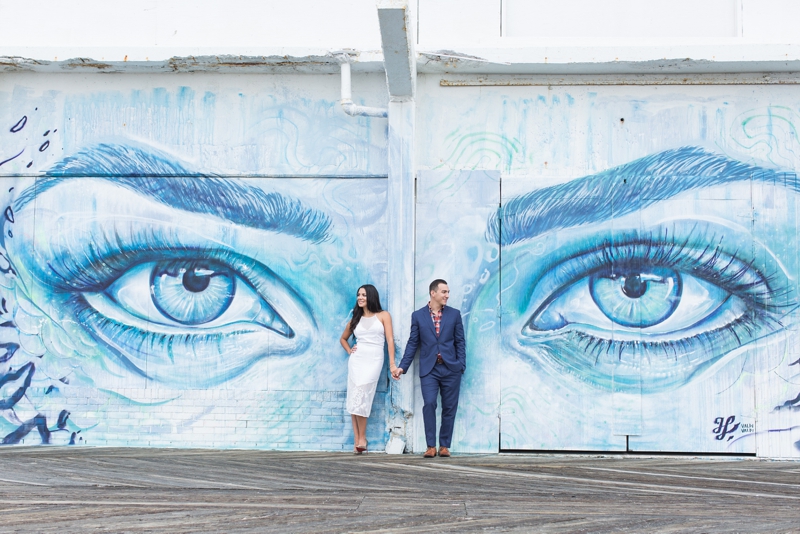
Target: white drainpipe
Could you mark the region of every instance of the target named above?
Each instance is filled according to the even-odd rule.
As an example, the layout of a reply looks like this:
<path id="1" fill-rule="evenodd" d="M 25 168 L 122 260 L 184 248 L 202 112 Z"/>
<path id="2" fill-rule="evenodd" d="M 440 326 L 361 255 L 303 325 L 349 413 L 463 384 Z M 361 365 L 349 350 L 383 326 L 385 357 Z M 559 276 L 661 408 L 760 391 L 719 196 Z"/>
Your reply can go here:
<path id="1" fill-rule="evenodd" d="M 384 108 L 370 107 L 357 105 L 352 101 L 351 92 L 351 76 L 350 63 L 346 61 L 341 61 L 341 104 L 344 111 L 351 116 L 362 116 L 381 117 L 386 118 L 388 115 L 388 109 Z"/>

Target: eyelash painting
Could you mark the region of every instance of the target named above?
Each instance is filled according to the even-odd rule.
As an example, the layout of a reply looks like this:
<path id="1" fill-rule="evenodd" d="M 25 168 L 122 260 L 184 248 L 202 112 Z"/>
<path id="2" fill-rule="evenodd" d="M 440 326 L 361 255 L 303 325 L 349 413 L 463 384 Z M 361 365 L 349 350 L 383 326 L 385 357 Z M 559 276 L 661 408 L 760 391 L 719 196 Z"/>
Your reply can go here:
<path id="1" fill-rule="evenodd" d="M 520 291 L 518 304 L 523 322 L 518 324 L 517 343 L 523 353 L 537 354 L 552 366 L 555 373 L 566 371 L 599 388 L 632 388 L 653 392 L 678 387 L 734 349 L 783 328 L 782 316 L 796 308 L 790 284 L 778 266 L 764 260 L 757 266 L 752 251 L 745 252 L 727 245 L 726 230 L 709 223 L 678 223 L 642 231 L 619 231 L 564 247 L 544 271 L 530 282 L 528 291 Z M 517 245 L 518 253 L 525 250 L 525 243 Z M 594 245 L 585 249 L 582 244 L 588 241 Z"/>
<path id="2" fill-rule="evenodd" d="M 300 353 L 310 344 L 314 327 L 307 306 L 295 292 L 269 269 L 255 261 L 219 247 L 195 247 L 181 244 L 178 231 L 151 228 L 144 232 L 134 232 L 124 238 L 118 235 L 91 241 L 88 248 L 92 252 L 75 262 L 76 255 L 67 253 L 49 263 L 51 275 L 59 281 L 54 284 L 72 296 L 66 300 L 77 321 L 98 341 L 109 347 L 128 368 L 148 378 L 165 383 L 207 387 L 227 381 L 241 373 L 256 360 L 269 355 L 274 357 Z M 193 306 L 193 312 L 179 310 L 176 306 Z M 171 302 L 161 287 L 170 288 Z"/>

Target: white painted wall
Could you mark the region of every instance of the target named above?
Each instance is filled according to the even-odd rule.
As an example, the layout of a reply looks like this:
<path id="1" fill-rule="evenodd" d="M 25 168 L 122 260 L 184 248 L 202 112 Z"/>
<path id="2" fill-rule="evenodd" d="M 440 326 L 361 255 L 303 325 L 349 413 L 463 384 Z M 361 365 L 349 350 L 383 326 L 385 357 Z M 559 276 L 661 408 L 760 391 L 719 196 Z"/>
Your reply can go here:
<path id="1" fill-rule="evenodd" d="M 607 0 L 600 2 L 589 0 L 563 0 L 556 2 L 541 0 L 419 0 L 419 43 L 424 45 L 471 44 L 503 38 L 565 44 L 577 41 L 585 43 L 677 43 L 739 40 L 770 43 L 799 42 L 796 26 L 800 13 L 800 4 L 791 0 L 665 0 Z"/>
<path id="2" fill-rule="evenodd" d="M 707 0 L 700 2 L 692 0 L 652 0 L 645 2 L 637 0 L 610 0 L 603 2 L 589 2 L 585 0 L 563 0 L 556 2 L 513 0 L 503 0 L 504 26 L 503 36 L 532 38 L 553 40 L 576 39 L 587 42 L 633 40 L 647 42 L 659 40 L 678 41 L 687 39 L 703 40 L 738 37 L 740 33 L 737 28 L 740 0 Z"/>
<path id="3" fill-rule="evenodd" d="M 89 0 L 24 2 L 0 0 L 0 18 L 3 22 L 0 47 L 221 47 L 257 47 L 261 48 L 312 47 L 336 49 L 380 50 L 380 41 L 375 0 L 229 0 L 223 3 L 215 0 Z M 419 13 L 418 42 L 424 46 L 472 45 L 504 38 L 562 43 L 580 41 L 590 43 L 625 42 L 647 43 L 664 42 L 679 44 L 737 39 L 753 42 L 800 42 L 795 26 L 800 16 L 800 3 L 790 0 L 651 0 L 644 2 L 637 0 L 563 0 L 556 2 L 541 0 L 410 0 L 410 9 Z"/>
<path id="4" fill-rule="evenodd" d="M 798 42 L 800 38 L 797 29 L 798 21 L 800 21 L 800 3 L 787 0 L 742 0 L 741 18 L 742 22 L 742 35 L 745 39 L 769 42 Z"/>
<path id="5" fill-rule="evenodd" d="M 418 0 L 418 40 L 420 44 L 444 45 L 451 44 L 473 43 L 499 38 L 501 29 L 501 2 L 497 0 L 468 0 L 464 1 L 454 0 Z"/>
<path id="6" fill-rule="evenodd" d="M 380 49 L 380 37 L 374 0 L 297 0 L 287 1 L 229 0 L 222 2 L 215 0 L 77 0 L 72 1 L 46 0 L 37 3 L 2 0 L 0 4 L 0 17 L 3 21 L 3 29 L 0 33 L 0 46 L 135 47 L 210 47 L 253 46 L 266 47 L 318 46 L 334 48 Z"/>

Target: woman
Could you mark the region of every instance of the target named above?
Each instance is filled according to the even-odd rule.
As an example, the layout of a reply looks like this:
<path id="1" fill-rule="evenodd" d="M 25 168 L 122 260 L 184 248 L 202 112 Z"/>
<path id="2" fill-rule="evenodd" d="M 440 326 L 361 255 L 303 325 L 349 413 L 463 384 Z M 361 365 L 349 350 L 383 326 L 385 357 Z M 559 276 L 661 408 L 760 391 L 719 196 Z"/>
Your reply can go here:
<path id="1" fill-rule="evenodd" d="M 384 343 L 388 342 L 389 365 L 391 371 L 396 370 L 392 323 L 390 314 L 382 310 L 377 289 L 373 285 L 367 284 L 360 287 L 357 292 L 357 301 L 352 313 L 352 319 L 347 325 L 340 339 L 341 345 L 350 356 L 348 364 L 348 382 L 346 408 L 351 415 L 354 434 L 354 454 L 361 454 L 367 450 L 366 427 L 378 381 L 380 377 L 384 359 Z M 355 336 L 357 343 L 351 348 L 348 342 L 351 335 Z"/>

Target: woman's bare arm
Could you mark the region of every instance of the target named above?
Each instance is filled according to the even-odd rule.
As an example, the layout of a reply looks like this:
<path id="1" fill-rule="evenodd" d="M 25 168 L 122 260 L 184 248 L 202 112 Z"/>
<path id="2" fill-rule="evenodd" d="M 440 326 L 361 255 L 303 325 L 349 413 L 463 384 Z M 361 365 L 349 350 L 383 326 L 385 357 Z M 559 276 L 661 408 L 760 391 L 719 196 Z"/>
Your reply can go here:
<path id="1" fill-rule="evenodd" d="M 356 345 L 351 348 L 348 341 L 352 333 L 350 329 L 350 322 L 348 322 L 340 338 L 340 343 L 344 349 L 348 354 L 352 354 L 356 349 Z"/>
<path id="2" fill-rule="evenodd" d="M 381 318 L 384 328 L 386 341 L 388 346 L 388 350 L 390 371 L 394 371 L 396 368 L 396 362 L 395 347 L 393 333 L 392 319 L 390 313 L 385 311 L 381 313 Z"/>

